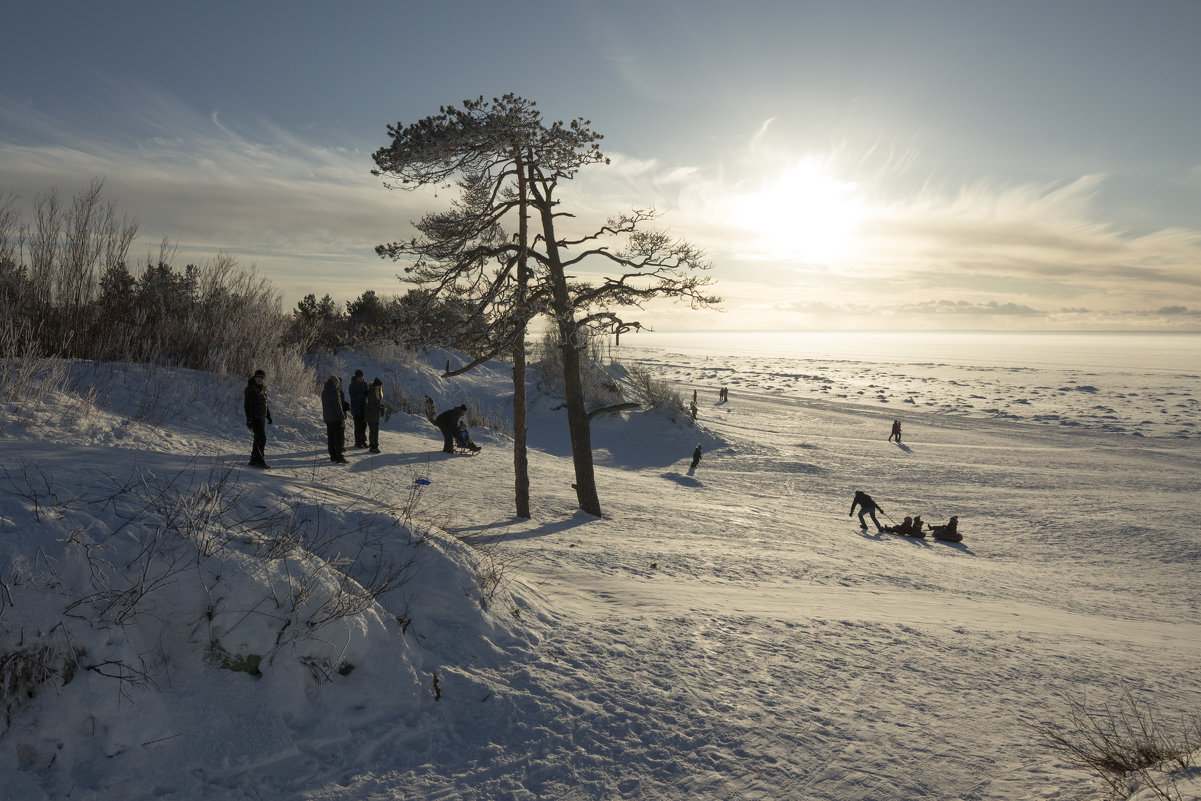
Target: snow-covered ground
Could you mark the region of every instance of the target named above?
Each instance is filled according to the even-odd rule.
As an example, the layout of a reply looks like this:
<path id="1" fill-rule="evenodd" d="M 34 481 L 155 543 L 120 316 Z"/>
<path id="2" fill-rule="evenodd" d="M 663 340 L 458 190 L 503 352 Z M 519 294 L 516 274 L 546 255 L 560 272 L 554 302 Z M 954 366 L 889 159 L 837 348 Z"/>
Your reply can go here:
<path id="1" fill-rule="evenodd" d="M 7 405 L 0 434 L 0 653 L 74 649 L 82 669 L 14 706 L 0 742 L 3 799 L 699 799 L 1065 799 L 1085 797 L 1091 782 L 1040 743 L 1032 726 L 1065 713 L 1064 696 L 1114 702 L 1126 690 L 1169 715 L 1201 711 L 1201 538 L 1194 517 L 1201 480 L 1201 440 L 1176 421 L 1135 434 L 994 415 L 952 414 L 954 371 L 939 371 L 935 406 L 794 393 L 704 373 L 713 363 L 679 367 L 681 391 L 699 390 L 697 426 L 650 412 L 596 420 L 593 433 L 603 519 L 576 510 L 564 413 L 540 397 L 531 406 L 532 520 L 514 517 L 511 450 L 504 436 L 477 429 L 478 457 L 444 456 L 437 433 L 423 418 L 398 413 L 383 426 L 381 455 L 350 449 L 348 467 L 328 462 L 316 398 L 274 402 L 265 474 L 244 466 L 250 443 L 241 416 L 241 383 L 180 371 L 71 365 L 78 389 Z M 467 399 L 480 409 L 504 409 L 508 378 L 502 365 L 458 378 L 354 357 L 331 367 L 347 378 L 356 366 L 447 405 Z M 868 490 L 894 520 L 918 512 L 930 523 L 959 515 L 962 544 L 862 531 L 847 514 L 855 489 Z M 383 566 L 403 578 L 372 602 L 349 610 L 344 573 L 368 585 Z M 887 443 L 890 422 L 904 410 L 904 444 Z M 1179 373 L 1180 402 L 1196 404 L 1185 365 Z M 1201 775 L 1182 777 L 1181 797 L 1198 798 Z M 698 442 L 705 456 L 693 475 L 687 465 Z M 1057 393 L 1072 376 L 1040 376 Z M 730 402 L 716 402 L 720 384 L 732 386 Z M 246 672 L 248 656 L 260 657 L 258 677 Z"/>

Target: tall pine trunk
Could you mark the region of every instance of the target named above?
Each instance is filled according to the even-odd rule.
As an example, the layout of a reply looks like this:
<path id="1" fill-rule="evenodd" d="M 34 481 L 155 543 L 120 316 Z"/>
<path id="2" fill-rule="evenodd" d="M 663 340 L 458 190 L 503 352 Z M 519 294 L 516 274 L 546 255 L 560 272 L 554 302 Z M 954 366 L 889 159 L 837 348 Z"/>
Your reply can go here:
<path id="1" fill-rule="evenodd" d="M 513 449 L 516 515 L 527 520 L 531 517 L 530 502 L 530 482 L 528 468 L 527 430 L 526 403 L 526 333 L 528 281 L 528 206 L 524 165 L 519 153 L 516 162 L 519 190 L 519 248 L 517 268 L 517 280 L 516 327 L 513 352 L 514 414 L 514 445 Z"/>
<path id="2" fill-rule="evenodd" d="M 560 258 L 554 231 L 552 206 L 548 191 L 539 205 L 547 251 L 547 262 L 552 288 L 552 306 L 558 323 L 565 389 L 565 397 L 576 481 L 575 486 L 579 508 L 588 513 L 600 517 L 601 511 L 595 481 L 589 421 L 582 377 L 580 356 L 579 329 L 571 306 L 567 281 Z"/>

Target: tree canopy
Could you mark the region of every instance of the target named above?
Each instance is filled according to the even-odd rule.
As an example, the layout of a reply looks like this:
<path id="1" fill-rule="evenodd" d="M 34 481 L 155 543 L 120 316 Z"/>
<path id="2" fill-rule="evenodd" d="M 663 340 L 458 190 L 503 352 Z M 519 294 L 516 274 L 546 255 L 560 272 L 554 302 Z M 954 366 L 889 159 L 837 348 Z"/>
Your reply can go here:
<path id="1" fill-rule="evenodd" d="M 545 124 L 532 101 L 509 94 L 489 102 L 480 97 L 408 125 L 388 126 L 391 143 L 374 154 L 375 173 L 391 188 L 410 189 L 427 185 L 456 186 L 460 194 L 448 210 L 427 214 L 415 225 L 420 236 L 376 247 L 380 256 L 408 262 L 402 277 L 430 290 L 433 296 L 451 295 L 465 299 L 476 318 L 487 320 L 490 347 L 475 355 L 475 364 L 503 353 L 512 353 L 524 376 L 524 336 L 529 323 L 540 314 L 550 317 L 558 328 L 579 507 L 595 515 L 601 514 L 592 462 L 589 422 L 581 375 L 580 353 L 591 330 L 627 331 L 640 326 L 623 318 L 619 310 L 662 297 L 686 300 L 698 308 L 721 301 L 707 291 L 712 282 L 703 253 L 685 241 L 646 227 L 659 216 L 652 210 L 636 210 L 614 216 L 591 232 L 570 240 L 558 236 L 555 223 L 571 213 L 561 208 L 555 194 L 560 184 L 588 165 L 608 163 L 588 119 Z M 567 274 L 572 267 L 605 269 L 613 274 L 586 282 Z M 515 416 L 524 421 L 524 383 L 515 367 Z M 532 217 L 536 233 L 527 230 Z"/>

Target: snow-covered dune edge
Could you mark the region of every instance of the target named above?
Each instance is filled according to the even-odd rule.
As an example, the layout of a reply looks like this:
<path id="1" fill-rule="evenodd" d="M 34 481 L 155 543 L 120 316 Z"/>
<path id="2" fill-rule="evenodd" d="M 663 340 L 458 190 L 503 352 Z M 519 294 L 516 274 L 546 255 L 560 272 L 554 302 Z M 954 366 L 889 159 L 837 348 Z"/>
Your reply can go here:
<path id="1" fill-rule="evenodd" d="M 6 798 L 91 798 L 168 796 L 209 797 L 224 785 L 274 786 L 279 779 L 269 764 L 289 773 L 333 743 L 356 742 L 371 725 L 413 725 L 435 708 L 436 696 L 467 669 L 505 662 L 534 646 L 543 609 L 516 575 L 497 585 L 488 558 L 422 518 L 421 464 L 395 466 L 410 490 L 399 495 L 367 480 L 350 489 L 328 485 L 319 471 L 329 466 L 312 399 L 276 400 L 268 450 L 277 465 L 273 473 L 245 468 L 248 433 L 241 425 L 241 383 L 191 371 L 70 362 L 52 367 L 59 379 L 36 397 L 14 398 L 4 411 L 0 467 L 0 637 L 7 714 L 0 751 Z"/>
<path id="2" fill-rule="evenodd" d="M 251 441 L 241 414 L 241 383 L 183 371 L 70 364 L 74 382 L 8 403 L 0 424 L 0 634 L 8 667 L 29 665 L 36 695 L 13 704 L 0 743 L 0 778 L 11 799 L 346 799 L 643 798 L 990 799 L 1074 797 L 1086 778 L 1035 739 L 1032 727 L 1059 715 L 1062 693 L 1106 703 L 1127 689 L 1172 716 L 1201 706 L 1201 634 L 1196 576 L 1201 540 L 1188 524 L 1201 471 L 1197 439 L 1144 437 L 910 411 L 902 445 L 886 441 L 891 411 L 743 389 L 721 404 L 702 386 L 698 421 L 643 411 L 596 419 L 593 433 L 603 518 L 577 512 L 562 410 L 536 393 L 531 402 L 532 519 L 514 517 L 510 440 L 477 427 L 478 457 L 442 455 L 439 435 L 421 415 L 393 414 L 381 431 L 381 454 L 350 450 L 348 466 L 329 463 L 315 395 L 274 399 L 265 473 L 245 467 Z M 399 393 L 492 410 L 503 430 L 509 378 L 505 364 L 443 380 L 444 353 L 431 366 L 349 353 L 318 365 L 319 376 L 362 369 Z M 965 541 L 954 544 L 863 530 L 846 513 L 854 489 L 868 489 L 893 519 L 919 512 L 931 523 L 959 514 Z M 73 675 L 55 675 L 66 655 L 77 656 Z M 695 473 L 687 467 L 698 442 L 705 454 Z M 1186 798 L 1197 777 L 1176 778 Z"/>

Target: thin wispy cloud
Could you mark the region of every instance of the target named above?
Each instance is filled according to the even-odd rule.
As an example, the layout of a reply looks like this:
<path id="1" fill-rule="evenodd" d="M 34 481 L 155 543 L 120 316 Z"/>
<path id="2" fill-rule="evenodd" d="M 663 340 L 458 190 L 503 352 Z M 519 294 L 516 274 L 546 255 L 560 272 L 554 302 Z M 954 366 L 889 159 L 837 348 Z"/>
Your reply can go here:
<path id="1" fill-rule="evenodd" d="M 1201 232 L 1174 227 L 1133 237 L 1102 215 L 1096 200 L 1107 179 L 1104 175 L 1067 176 L 1056 182 L 1016 184 L 985 180 L 955 188 L 916 179 L 923 162 L 914 149 L 876 143 L 857 150 L 842 142 L 820 152 L 788 150 L 786 133 L 770 120 L 748 133 L 743 146 L 716 164 L 702 166 L 608 151 L 610 164 L 586 169 L 561 192 L 575 215 L 564 227 L 592 231 L 609 216 L 634 208 L 657 209 L 664 227 L 706 249 L 729 313 L 715 324 L 731 327 L 832 325 L 840 314 L 846 324 L 919 310 L 943 319 L 1140 317 L 1179 326 L 1196 321 L 1191 309 L 1201 308 Z M 123 95 L 138 126 L 120 136 L 101 128 L 92 136 L 13 101 L 0 101 L 0 115 L 9 134 L 0 144 L 5 170 L 0 191 L 30 199 L 53 188 L 67 195 L 96 177 L 104 178 L 106 196 L 140 221 L 143 247 L 151 254 L 165 235 L 179 244 L 180 259 L 201 261 L 224 250 L 271 278 L 288 299 L 310 292 L 349 299 L 370 288 L 385 294 L 403 291 L 396 265 L 377 258 L 374 245 L 412 235 L 410 221 L 448 204 L 448 193 L 389 191 L 373 175 L 367 148 L 325 145 L 263 119 L 231 119 L 218 110 L 196 111 L 166 95 L 140 91 Z M 824 250 L 813 246 L 813 237 L 837 233 Z M 822 217 L 835 204 L 853 218 Z M 669 324 L 685 318 L 672 311 L 661 312 Z M 1149 314 L 1177 305 L 1183 312 Z"/>

